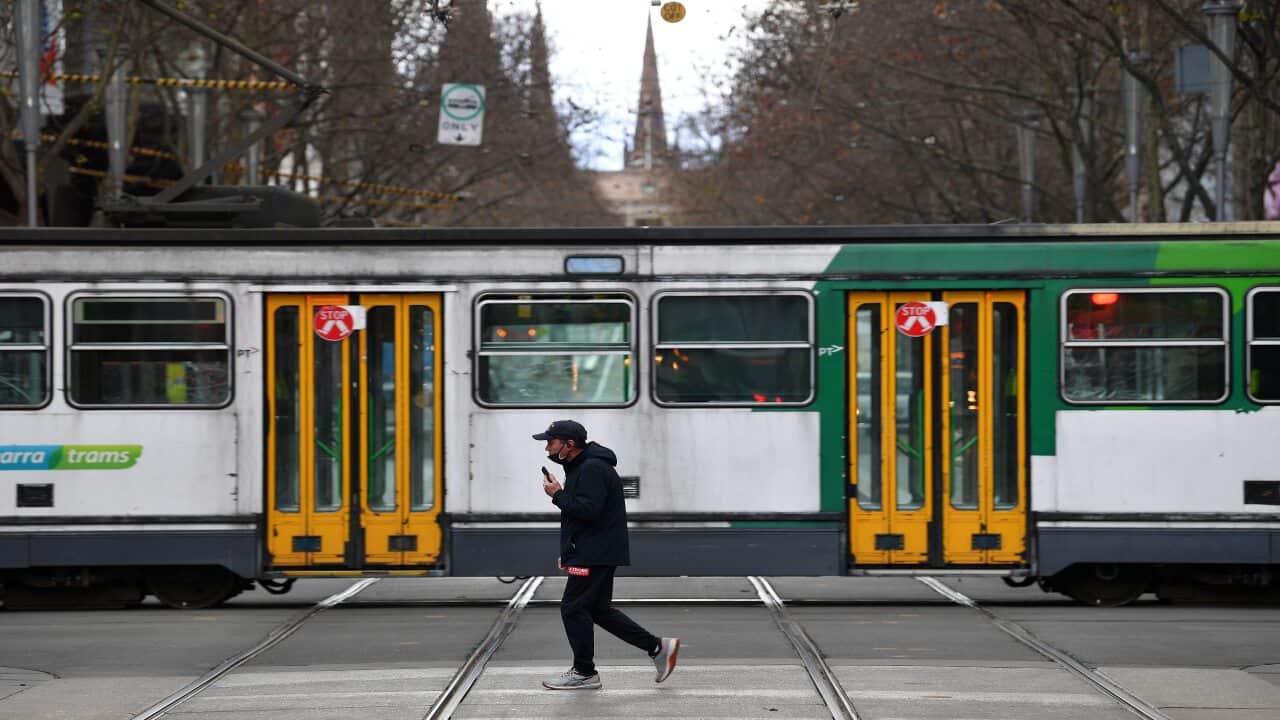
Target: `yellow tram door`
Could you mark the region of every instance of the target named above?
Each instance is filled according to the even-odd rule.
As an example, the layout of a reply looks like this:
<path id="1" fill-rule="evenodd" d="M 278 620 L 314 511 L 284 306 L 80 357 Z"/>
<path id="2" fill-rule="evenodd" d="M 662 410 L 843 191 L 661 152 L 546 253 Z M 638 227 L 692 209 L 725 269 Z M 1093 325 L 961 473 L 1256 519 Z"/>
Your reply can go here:
<path id="1" fill-rule="evenodd" d="M 1020 291 L 942 292 L 948 311 L 948 323 L 939 328 L 945 370 L 941 374 L 942 410 L 940 414 L 943 558 L 947 565 L 1009 565 L 1024 561 L 1027 522 L 1026 509 L 1025 365 L 1024 294 Z"/>
<path id="2" fill-rule="evenodd" d="M 359 412 L 360 454 L 361 519 L 365 564 L 407 567 L 437 562 L 443 537 L 439 526 L 442 441 L 440 427 L 442 375 L 438 326 L 440 313 L 438 296 L 406 295 L 364 295 L 359 299 L 366 310 L 366 327 L 359 339 L 360 377 L 363 390 Z"/>
<path id="3" fill-rule="evenodd" d="M 362 569 L 372 567 L 412 567 L 434 563 L 440 554 L 440 436 L 439 295 L 274 295 L 267 297 L 267 544 L 272 566 L 279 569 Z"/>
<path id="4" fill-rule="evenodd" d="M 898 565 L 931 567 L 1017 564 L 1023 560 L 1026 530 L 1025 417 L 1025 345 L 1023 293 L 1017 291 L 967 292 L 886 292 L 852 293 L 848 296 L 850 496 L 849 500 L 850 552 L 857 566 Z"/>
<path id="5" fill-rule="evenodd" d="M 315 336 L 313 318 L 320 308 L 348 304 L 347 295 L 313 295 L 309 296 L 268 296 L 266 309 L 268 330 L 266 347 L 267 423 L 268 549 L 275 567 L 344 566 L 350 517 L 345 488 L 349 487 L 350 442 L 347 410 L 351 372 L 346 357 L 346 341 L 330 342 Z"/>
<path id="6" fill-rule="evenodd" d="M 927 361 L 935 340 L 930 334 L 916 339 L 894 331 L 896 306 L 929 300 L 928 293 L 853 293 L 848 298 L 849 383 L 851 423 L 850 442 L 851 471 L 849 476 L 856 489 L 849 498 L 851 551 L 858 565 L 924 564 L 930 555 L 928 531 L 933 501 L 929 486 L 933 471 L 933 403 L 934 367 Z"/>

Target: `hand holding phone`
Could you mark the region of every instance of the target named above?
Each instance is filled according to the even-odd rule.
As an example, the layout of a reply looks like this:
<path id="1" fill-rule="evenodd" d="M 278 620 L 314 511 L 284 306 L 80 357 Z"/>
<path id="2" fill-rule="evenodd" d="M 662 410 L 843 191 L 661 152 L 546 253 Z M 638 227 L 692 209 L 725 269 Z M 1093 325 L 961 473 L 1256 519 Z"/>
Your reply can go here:
<path id="1" fill-rule="evenodd" d="M 544 466 L 541 469 L 544 477 L 543 482 L 543 490 L 549 497 L 553 497 L 562 488 L 558 482 Z"/>

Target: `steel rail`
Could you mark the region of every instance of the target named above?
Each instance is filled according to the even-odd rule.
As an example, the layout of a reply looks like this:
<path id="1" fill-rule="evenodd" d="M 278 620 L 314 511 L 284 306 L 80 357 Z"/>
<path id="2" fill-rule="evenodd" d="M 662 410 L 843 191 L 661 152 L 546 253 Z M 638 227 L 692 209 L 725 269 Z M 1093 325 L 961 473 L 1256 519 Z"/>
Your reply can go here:
<path id="1" fill-rule="evenodd" d="M 915 578 L 950 600 L 979 612 L 998 628 L 1016 640 L 1076 675 L 1133 713 L 1148 720 L 1170 720 L 1172 719 L 1103 674 L 1085 665 L 1070 655 L 1048 644 L 1017 623 L 1004 619 L 956 590 L 934 578 L 925 576 Z"/>
<path id="2" fill-rule="evenodd" d="M 380 578 L 369 578 L 358 581 L 347 588 L 320 601 L 307 610 L 295 616 L 273 630 L 257 644 L 251 648 L 227 659 L 201 676 L 135 716 L 132 720 L 150 720 L 165 713 L 206 689 L 227 673 L 292 635 L 304 623 L 316 615 L 356 595 Z"/>
<path id="3" fill-rule="evenodd" d="M 769 610 L 777 626 L 792 645 L 803 664 L 812 682 L 826 705 L 834 720 L 860 720 L 860 717 L 819 650 L 802 626 L 788 612 L 783 602 L 765 578 L 756 576 L 748 576 L 747 580 L 754 586 L 761 600 Z"/>
<path id="4" fill-rule="evenodd" d="M 450 717 L 476 682 L 494 653 L 514 628 L 521 613 L 545 578 L 538 576 L 528 579 L 509 601 L 480 644 L 454 675 L 444 690 L 425 714 L 423 720 L 443 720 Z"/>

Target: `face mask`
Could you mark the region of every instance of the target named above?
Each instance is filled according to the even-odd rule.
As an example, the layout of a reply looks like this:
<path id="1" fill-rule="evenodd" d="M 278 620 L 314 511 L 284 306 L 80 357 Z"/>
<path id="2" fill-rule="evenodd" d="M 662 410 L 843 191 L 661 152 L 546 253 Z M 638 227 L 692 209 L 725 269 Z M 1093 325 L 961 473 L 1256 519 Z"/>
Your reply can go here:
<path id="1" fill-rule="evenodd" d="M 569 462 L 568 456 L 572 448 L 566 444 L 562 442 L 561 450 L 557 453 L 548 455 L 548 459 L 558 464 L 563 465 Z"/>

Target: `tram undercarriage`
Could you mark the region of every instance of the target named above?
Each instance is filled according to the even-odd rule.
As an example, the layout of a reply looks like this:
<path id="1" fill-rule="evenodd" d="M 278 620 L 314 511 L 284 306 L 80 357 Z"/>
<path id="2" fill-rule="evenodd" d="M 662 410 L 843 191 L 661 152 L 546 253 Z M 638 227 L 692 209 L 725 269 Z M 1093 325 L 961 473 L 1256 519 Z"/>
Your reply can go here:
<path id="1" fill-rule="evenodd" d="M 216 606 L 254 586 L 254 580 L 244 579 L 222 566 L 199 566 L 34 568 L 10 572 L 0 576 L 0 601 L 8 609 L 64 608 L 125 608 L 139 606 L 148 595 L 153 595 L 163 604 L 171 608 L 196 609 Z M 260 581 L 264 589 L 272 593 L 273 586 Z"/>

